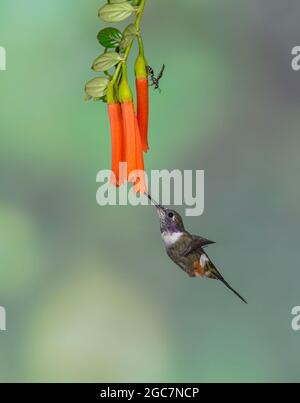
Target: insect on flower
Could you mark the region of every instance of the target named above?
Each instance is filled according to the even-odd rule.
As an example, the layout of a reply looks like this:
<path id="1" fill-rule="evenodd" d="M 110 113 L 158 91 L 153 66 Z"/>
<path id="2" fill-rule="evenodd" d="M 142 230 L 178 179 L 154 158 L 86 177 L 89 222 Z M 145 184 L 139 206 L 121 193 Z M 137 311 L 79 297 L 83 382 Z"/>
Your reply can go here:
<path id="1" fill-rule="evenodd" d="M 162 79 L 165 69 L 165 65 L 164 63 L 160 72 L 156 78 L 154 70 L 151 66 L 147 65 L 148 76 L 151 78 L 149 79 L 153 82 L 149 85 L 154 87 L 154 90 L 159 90 L 160 94 L 161 92 L 160 86 L 159 84 L 161 79 Z"/>

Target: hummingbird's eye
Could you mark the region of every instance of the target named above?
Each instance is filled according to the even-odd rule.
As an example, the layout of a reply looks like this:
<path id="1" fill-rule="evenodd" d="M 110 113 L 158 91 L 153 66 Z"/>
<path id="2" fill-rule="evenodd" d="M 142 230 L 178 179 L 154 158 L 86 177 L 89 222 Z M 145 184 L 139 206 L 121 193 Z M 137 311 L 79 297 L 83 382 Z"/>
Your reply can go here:
<path id="1" fill-rule="evenodd" d="M 168 215 L 169 218 L 173 218 L 174 216 L 174 215 L 171 211 Z"/>

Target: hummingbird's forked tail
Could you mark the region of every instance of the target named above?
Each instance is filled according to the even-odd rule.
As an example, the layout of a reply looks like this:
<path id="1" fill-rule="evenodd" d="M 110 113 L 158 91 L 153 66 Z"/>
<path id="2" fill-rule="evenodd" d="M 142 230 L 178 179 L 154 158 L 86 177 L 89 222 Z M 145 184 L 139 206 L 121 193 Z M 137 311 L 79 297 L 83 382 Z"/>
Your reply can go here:
<path id="1" fill-rule="evenodd" d="M 225 286 L 237 296 L 240 300 L 246 304 L 248 304 L 248 302 L 234 289 L 231 286 L 216 269 L 215 271 L 214 269 L 213 274 L 217 280 L 221 281 Z"/>
<path id="2" fill-rule="evenodd" d="M 248 304 L 248 303 L 236 290 L 232 288 L 228 282 L 226 282 L 226 280 L 222 277 L 217 279 L 222 282 L 225 286 L 235 294 L 240 300 L 246 304 Z"/>
<path id="3" fill-rule="evenodd" d="M 224 278 L 209 258 L 208 263 L 208 265 L 210 274 L 210 278 L 212 278 L 220 281 L 231 291 L 243 302 L 246 304 L 248 304 L 248 302 L 234 289 L 231 286 Z"/>
<path id="4" fill-rule="evenodd" d="M 248 304 L 248 302 L 235 290 L 223 279 L 219 280 L 230 290 L 243 302 L 246 304 Z"/>

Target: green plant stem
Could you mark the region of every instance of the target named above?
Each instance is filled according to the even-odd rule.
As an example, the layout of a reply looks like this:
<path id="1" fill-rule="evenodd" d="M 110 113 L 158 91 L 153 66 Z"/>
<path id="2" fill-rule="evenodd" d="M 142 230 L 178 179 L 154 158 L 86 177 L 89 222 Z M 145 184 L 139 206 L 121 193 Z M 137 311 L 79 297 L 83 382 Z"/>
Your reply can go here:
<path id="1" fill-rule="evenodd" d="M 113 77 L 111 82 L 113 86 L 117 81 L 121 72 L 122 68 L 122 67 L 127 61 L 131 51 L 133 43 L 133 40 L 126 48 L 123 60 L 119 63 L 113 76 Z M 140 27 L 145 7 L 146 0 L 141 0 L 141 2 L 139 8 L 137 12 L 137 17 L 135 23 L 135 27 L 138 33 L 138 37 L 140 34 Z"/>
<path id="2" fill-rule="evenodd" d="M 144 57 L 144 47 L 142 38 L 140 34 L 138 34 L 139 51 L 139 56 Z"/>
<path id="3" fill-rule="evenodd" d="M 139 32 L 142 18 L 143 16 L 144 11 L 146 2 L 146 0 L 141 0 L 141 1 L 138 12 L 137 13 L 137 17 L 135 25 L 138 32 Z"/>

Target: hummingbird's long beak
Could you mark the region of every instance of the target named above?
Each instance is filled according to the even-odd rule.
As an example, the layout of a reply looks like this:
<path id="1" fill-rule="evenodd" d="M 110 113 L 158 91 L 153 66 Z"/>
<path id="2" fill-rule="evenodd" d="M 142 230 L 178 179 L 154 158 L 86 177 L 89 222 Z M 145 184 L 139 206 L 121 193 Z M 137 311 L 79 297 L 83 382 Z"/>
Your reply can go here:
<path id="1" fill-rule="evenodd" d="M 156 208 L 161 210 L 165 210 L 165 208 L 157 203 L 158 202 L 155 202 L 151 196 L 147 193 L 144 194 L 146 194 L 148 198 L 151 202 Z"/>

